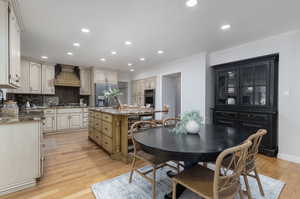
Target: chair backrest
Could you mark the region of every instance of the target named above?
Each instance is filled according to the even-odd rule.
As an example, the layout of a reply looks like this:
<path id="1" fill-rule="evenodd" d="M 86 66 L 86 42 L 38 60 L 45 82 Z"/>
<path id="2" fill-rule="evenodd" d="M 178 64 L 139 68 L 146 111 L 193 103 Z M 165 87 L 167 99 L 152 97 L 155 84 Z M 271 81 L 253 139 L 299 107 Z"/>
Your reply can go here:
<path id="1" fill-rule="evenodd" d="M 131 125 L 130 131 L 130 135 L 133 143 L 134 149 L 134 153 L 136 153 L 140 148 L 140 147 L 136 141 L 135 141 L 134 137 L 134 133 L 135 133 L 142 129 L 153 128 L 157 126 L 157 124 L 155 122 L 151 121 L 138 121 Z"/>
<path id="2" fill-rule="evenodd" d="M 214 191 L 213 189 L 214 195 L 213 199 L 226 198 L 232 198 L 239 192 L 240 188 L 240 176 L 245 167 L 246 160 L 249 148 L 253 144 L 248 140 L 241 145 L 233 147 L 223 151 L 218 157 L 216 163 L 215 173 L 214 178 Z M 226 159 L 226 165 L 224 163 Z"/>
<path id="3" fill-rule="evenodd" d="M 251 141 L 252 143 L 251 147 L 249 148 L 246 163 L 246 168 L 247 170 L 251 170 L 255 168 L 252 167 L 255 167 L 256 156 L 258 152 L 263 136 L 267 134 L 267 130 L 263 129 L 260 129 L 254 134 L 250 136 L 247 140 Z"/>
<path id="4" fill-rule="evenodd" d="M 166 127 L 171 125 L 174 124 L 176 125 L 178 121 L 179 123 L 180 119 L 178 118 L 166 118 L 168 119 L 164 119 L 163 122 L 163 126 Z"/>

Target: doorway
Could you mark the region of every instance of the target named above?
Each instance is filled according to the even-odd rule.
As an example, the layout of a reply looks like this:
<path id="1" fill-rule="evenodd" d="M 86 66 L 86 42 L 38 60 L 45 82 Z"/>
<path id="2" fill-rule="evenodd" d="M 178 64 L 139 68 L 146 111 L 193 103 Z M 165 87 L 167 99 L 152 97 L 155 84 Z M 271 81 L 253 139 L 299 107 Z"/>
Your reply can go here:
<path id="1" fill-rule="evenodd" d="M 170 74 L 162 76 L 162 105 L 167 105 L 169 106 L 169 110 L 168 114 L 164 114 L 162 115 L 162 119 L 169 118 L 180 117 L 181 111 L 181 73 L 173 73 L 175 74 Z"/>

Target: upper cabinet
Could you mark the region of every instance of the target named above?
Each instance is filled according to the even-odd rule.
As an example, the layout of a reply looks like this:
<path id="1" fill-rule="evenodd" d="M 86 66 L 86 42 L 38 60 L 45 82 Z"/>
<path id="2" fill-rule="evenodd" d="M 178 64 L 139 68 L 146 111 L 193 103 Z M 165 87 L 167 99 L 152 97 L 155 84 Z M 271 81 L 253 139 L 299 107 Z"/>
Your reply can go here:
<path id="1" fill-rule="evenodd" d="M 80 68 L 80 80 L 81 84 L 80 91 L 80 95 L 91 95 L 91 70 L 88 68 Z"/>
<path id="2" fill-rule="evenodd" d="M 55 69 L 53 65 L 47 65 L 43 64 L 42 67 L 42 80 L 41 78 L 42 84 L 42 94 L 55 94 L 55 88 L 54 84 L 55 78 Z"/>
<path id="3" fill-rule="evenodd" d="M 21 66 L 20 55 L 21 57 L 20 48 L 20 30 L 17 19 L 13 10 L 6 1 L 0 1 L 0 38 L 1 42 L 0 47 L 0 87 L 13 88 L 18 88 L 20 85 L 21 73 L 20 64 Z"/>
<path id="4" fill-rule="evenodd" d="M 144 104 L 144 94 L 145 90 L 151 89 L 155 89 L 156 87 L 156 82 L 157 78 L 155 77 L 151 77 L 149 78 L 137 80 L 132 81 L 132 104 L 143 106 Z"/>
<path id="5" fill-rule="evenodd" d="M 258 58 L 214 66 L 216 83 L 215 90 L 215 103 L 216 107 L 225 109 L 228 108 L 232 109 L 233 108 L 247 110 L 258 110 L 265 109 L 276 111 L 277 103 L 277 92 L 278 84 L 277 80 L 278 76 L 278 55 L 271 55 Z"/>
<path id="6" fill-rule="evenodd" d="M 106 83 L 117 84 L 118 82 L 118 77 L 117 72 L 113 71 L 102 70 L 98 69 L 95 69 L 93 70 L 94 74 L 94 83 Z"/>
<path id="7" fill-rule="evenodd" d="M 42 90 L 41 76 L 42 74 L 42 68 L 41 64 L 36 63 L 32 62 L 30 62 L 29 73 L 29 87 L 30 93 L 37 94 L 41 94 Z"/>

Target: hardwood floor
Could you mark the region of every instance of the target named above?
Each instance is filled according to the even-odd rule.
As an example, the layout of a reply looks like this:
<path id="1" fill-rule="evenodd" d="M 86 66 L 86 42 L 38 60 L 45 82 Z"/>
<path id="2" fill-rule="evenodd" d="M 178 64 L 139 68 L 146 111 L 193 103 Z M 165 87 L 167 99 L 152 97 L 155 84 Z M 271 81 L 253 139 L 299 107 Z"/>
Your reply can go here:
<path id="1" fill-rule="evenodd" d="M 46 136 L 48 150 L 46 152 L 45 172 L 43 177 L 38 183 L 36 187 L 0 197 L 0 199 L 74 199 L 93 199 L 94 197 L 91 192 L 90 185 L 120 175 L 129 171 L 130 166 L 118 161 L 111 160 L 108 155 L 87 138 L 87 132 L 76 132 L 72 133 L 59 134 Z M 258 164 L 259 172 L 264 175 L 284 181 L 286 185 L 279 199 L 296 199 L 300 198 L 300 191 L 299 187 L 300 181 L 300 165 L 285 161 L 262 156 L 258 156 Z"/>

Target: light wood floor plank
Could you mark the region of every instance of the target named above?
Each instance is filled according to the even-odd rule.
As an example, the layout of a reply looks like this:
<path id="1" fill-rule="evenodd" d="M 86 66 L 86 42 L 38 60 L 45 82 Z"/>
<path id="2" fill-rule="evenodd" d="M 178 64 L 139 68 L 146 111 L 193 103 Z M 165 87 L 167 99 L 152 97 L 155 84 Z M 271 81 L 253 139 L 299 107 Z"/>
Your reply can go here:
<path id="1" fill-rule="evenodd" d="M 111 160 L 107 154 L 87 138 L 87 131 L 79 132 L 57 134 L 46 136 L 46 140 L 50 140 L 56 144 L 46 151 L 45 172 L 44 177 L 39 181 L 37 186 L 32 188 L 3 196 L 0 199 L 86 199 L 94 199 L 90 186 L 95 183 L 103 181 L 120 175 L 130 171 L 130 166 L 118 161 Z M 258 158 L 258 169 L 261 174 L 284 181 L 286 185 L 279 199 L 300 199 L 300 191 L 299 187 L 300 181 L 300 165 L 293 163 L 260 155 Z"/>

